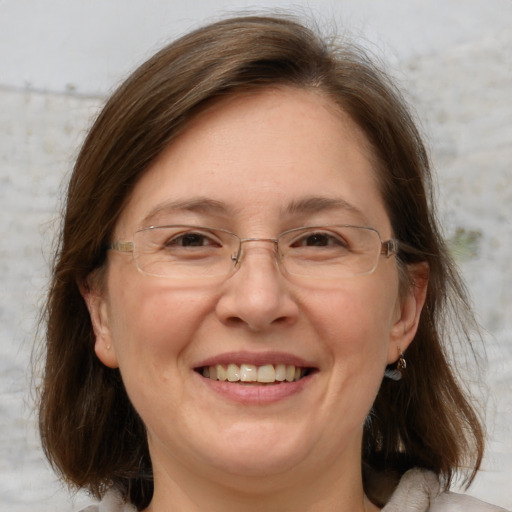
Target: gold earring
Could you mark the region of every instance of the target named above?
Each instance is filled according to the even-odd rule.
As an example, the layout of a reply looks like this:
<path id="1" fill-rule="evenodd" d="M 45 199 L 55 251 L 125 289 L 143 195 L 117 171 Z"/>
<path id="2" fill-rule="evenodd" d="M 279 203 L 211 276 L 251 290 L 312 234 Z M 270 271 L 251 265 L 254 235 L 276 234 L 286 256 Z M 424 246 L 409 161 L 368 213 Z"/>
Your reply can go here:
<path id="1" fill-rule="evenodd" d="M 407 367 L 407 363 L 403 353 L 402 353 L 399 348 L 400 355 L 397 364 L 397 369 L 401 370 L 405 370 Z"/>
<path id="2" fill-rule="evenodd" d="M 407 366 L 407 363 L 403 353 L 398 346 L 397 348 L 399 355 L 398 360 L 394 368 L 388 366 L 385 371 L 384 376 L 392 380 L 397 381 L 402 380 L 402 370 L 405 370 Z"/>

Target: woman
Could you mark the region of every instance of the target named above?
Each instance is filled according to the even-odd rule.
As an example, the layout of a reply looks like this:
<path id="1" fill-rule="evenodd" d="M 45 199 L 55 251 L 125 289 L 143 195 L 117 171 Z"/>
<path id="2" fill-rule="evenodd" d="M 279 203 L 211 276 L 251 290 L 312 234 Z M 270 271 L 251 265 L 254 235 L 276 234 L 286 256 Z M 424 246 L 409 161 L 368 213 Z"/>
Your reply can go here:
<path id="1" fill-rule="evenodd" d="M 72 175 L 47 309 L 47 362 L 40 409 L 40 433 L 49 459 L 67 482 L 103 500 L 99 510 L 376 511 L 417 510 L 499 510 L 474 499 L 446 492 L 457 473 L 470 483 L 479 467 L 483 451 L 483 431 L 477 415 L 455 377 L 445 353 L 455 326 L 465 344 L 473 321 L 461 283 L 440 236 L 431 202 L 429 162 L 419 135 L 398 91 L 359 49 L 347 44 L 334 48 L 292 18 L 244 17 L 218 22 L 183 37 L 148 60 L 111 97 L 87 137 Z"/>

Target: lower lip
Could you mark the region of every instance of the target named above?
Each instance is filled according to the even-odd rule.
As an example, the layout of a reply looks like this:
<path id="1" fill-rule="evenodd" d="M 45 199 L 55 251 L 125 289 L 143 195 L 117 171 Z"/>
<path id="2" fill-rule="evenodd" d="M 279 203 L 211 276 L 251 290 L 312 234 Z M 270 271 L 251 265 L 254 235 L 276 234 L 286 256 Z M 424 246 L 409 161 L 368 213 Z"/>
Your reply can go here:
<path id="1" fill-rule="evenodd" d="M 251 384 L 249 385 L 236 383 L 232 383 L 228 381 L 219 381 L 203 377 L 196 372 L 196 376 L 211 390 L 229 400 L 244 404 L 271 404 L 283 400 L 299 393 L 309 384 L 314 376 L 314 374 L 308 375 L 298 381 L 290 382 L 281 382 L 276 384 L 266 385 Z"/>

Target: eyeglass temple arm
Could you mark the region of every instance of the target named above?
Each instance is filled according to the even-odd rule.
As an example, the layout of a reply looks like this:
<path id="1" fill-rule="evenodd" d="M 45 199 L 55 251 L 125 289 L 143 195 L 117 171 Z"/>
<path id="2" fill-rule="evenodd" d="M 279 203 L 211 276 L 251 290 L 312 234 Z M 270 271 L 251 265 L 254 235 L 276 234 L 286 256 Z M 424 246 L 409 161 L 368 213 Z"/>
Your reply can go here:
<path id="1" fill-rule="evenodd" d="M 108 250 L 113 250 L 121 252 L 133 252 L 133 242 L 124 242 L 114 241 L 116 242 L 112 242 L 108 248 Z"/>
<path id="2" fill-rule="evenodd" d="M 398 254 L 398 253 L 400 246 L 400 242 L 395 239 L 391 239 L 384 242 L 382 242 L 382 246 L 381 253 L 382 254 L 387 257 Z"/>
<path id="3" fill-rule="evenodd" d="M 426 261 L 427 253 L 423 251 L 401 241 L 397 239 L 391 239 L 382 243 L 382 247 L 381 254 L 389 257 L 393 255 L 397 255 L 401 252 L 406 255 L 415 259 L 415 261 Z"/>

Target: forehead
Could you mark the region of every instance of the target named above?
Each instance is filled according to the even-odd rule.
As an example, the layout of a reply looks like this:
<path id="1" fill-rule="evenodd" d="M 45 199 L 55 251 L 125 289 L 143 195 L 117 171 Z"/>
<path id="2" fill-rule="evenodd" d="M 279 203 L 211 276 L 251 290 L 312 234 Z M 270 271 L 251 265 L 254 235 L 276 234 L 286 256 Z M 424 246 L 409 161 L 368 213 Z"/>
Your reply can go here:
<path id="1" fill-rule="evenodd" d="M 382 224 L 383 207 L 377 183 L 370 146 L 361 130 L 345 113 L 318 92 L 288 88 L 281 88 L 249 93 L 238 94 L 213 103 L 194 118 L 183 132 L 153 163 L 138 182 L 121 216 L 119 229 L 128 233 L 144 225 L 157 223 L 159 214 L 172 214 L 173 210 L 195 210 L 194 214 L 223 216 L 233 222 L 235 218 L 265 221 L 273 216 L 302 215 L 298 205 L 307 206 L 310 212 L 335 205 L 353 214 L 360 212 L 360 224 Z M 209 208 L 200 208 L 201 202 Z"/>

